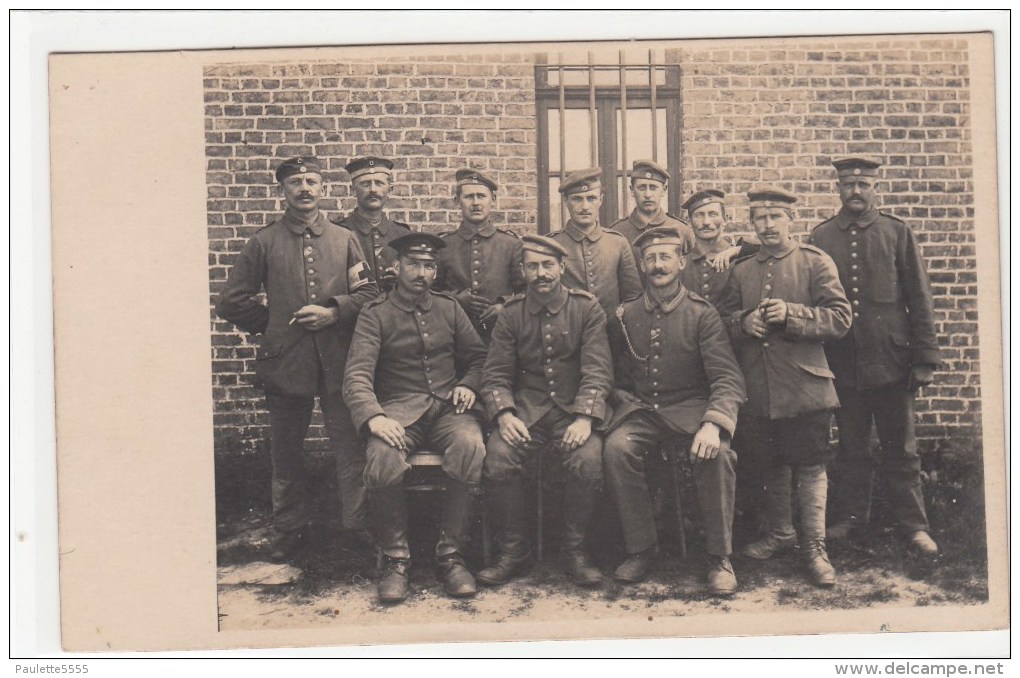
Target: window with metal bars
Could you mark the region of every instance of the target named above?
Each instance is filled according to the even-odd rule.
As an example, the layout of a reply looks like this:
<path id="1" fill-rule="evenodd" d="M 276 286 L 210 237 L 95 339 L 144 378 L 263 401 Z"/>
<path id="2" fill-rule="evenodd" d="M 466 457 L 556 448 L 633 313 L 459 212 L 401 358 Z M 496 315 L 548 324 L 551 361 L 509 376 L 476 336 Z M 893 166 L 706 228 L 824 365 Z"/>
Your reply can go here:
<path id="1" fill-rule="evenodd" d="M 666 168 L 671 176 L 664 208 L 676 214 L 681 202 L 680 172 L 680 115 L 681 109 L 680 68 L 679 64 L 657 63 L 654 52 L 649 52 L 647 63 L 627 63 L 622 51 L 619 65 L 595 64 L 590 54 L 587 64 L 540 64 L 535 67 L 539 184 L 539 233 L 548 233 L 561 229 L 567 218 L 558 190 L 562 177 L 572 171 L 596 165 L 603 170 L 605 195 L 599 222 L 606 227 L 630 213 L 633 206 L 627 173 L 635 159 L 651 159 Z"/>

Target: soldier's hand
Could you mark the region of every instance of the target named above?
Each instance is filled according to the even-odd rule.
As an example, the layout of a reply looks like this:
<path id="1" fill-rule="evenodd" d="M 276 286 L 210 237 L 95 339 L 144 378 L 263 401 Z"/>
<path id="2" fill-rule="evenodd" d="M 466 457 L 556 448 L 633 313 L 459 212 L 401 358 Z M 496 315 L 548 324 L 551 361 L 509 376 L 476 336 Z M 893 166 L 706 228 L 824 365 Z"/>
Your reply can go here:
<path id="1" fill-rule="evenodd" d="M 399 422 L 384 415 L 378 415 L 368 420 L 368 426 L 371 433 L 396 449 L 406 452 L 407 446 L 404 427 Z"/>
<path id="2" fill-rule="evenodd" d="M 470 388 L 462 386 L 458 386 L 453 389 L 451 396 L 452 403 L 455 407 L 455 412 L 460 415 L 472 408 L 476 399 L 476 395 Z"/>
<path id="3" fill-rule="evenodd" d="M 578 416 L 573 423 L 569 425 L 564 433 L 561 444 L 564 451 L 570 452 L 584 444 L 589 439 L 592 429 L 592 419 L 586 416 Z"/>
<path id="4" fill-rule="evenodd" d="M 498 418 L 499 430 L 500 436 L 504 442 L 513 447 L 520 447 L 532 441 L 527 427 L 524 422 L 511 412 L 507 411 L 500 414 Z"/>
<path id="5" fill-rule="evenodd" d="M 709 422 L 704 422 L 693 439 L 690 453 L 693 460 L 708 460 L 713 459 L 718 455 L 721 443 L 720 436 L 720 430 L 717 424 Z"/>
<path id="6" fill-rule="evenodd" d="M 929 385 L 933 382 L 934 372 L 934 367 L 930 365 L 919 364 L 911 367 L 908 379 L 908 391 L 915 391 L 920 388 Z"/>
<path id="7" fill-rule="evenodd" d="M 479 317 L 479 322 L 487 328 L 492 328 L 496 322 L 503 309 L 503 304 L 493 304 L 486 309 Z"/>
<path id="8" fill-rule="evenodd" d="M 713 266 L 714 270 L 721 272 L 729 269 L 733 262 L 733 260 L 741 251 L 741 246 L 732 246 L 713 256 L 708 258 L 709 263 Z"/>
<path id="9" fill-rule="evenodd" d="M 765 299 L 759 306 L 760 313 L 764 316 L 765 321 L 770 324 L 785 324 L 787 320 L 788 310 L 786 302 L 780 299 Z"/>
<path id="10" fill-rule="evenodd" d="M 326 307 L 314 305 L 307 305 L 294 312 L 292 322 L 296 323 L 305 329 L 312 331 L 317 331 L 333 325 L 336 323 L 339 317 L 339 309 L 335 307 Z"/>
<path id="11" fill-rule="evenodd" d="M 456 299 L 469 314 L 475 317 L 479 317 L 483 313 L 492 305 L 492 302 L 484 297 L 474 294 L 469 290 L 464 290 L 456 294 Z"/>
<path id="12" fill-rule="evenodd" d="M 761 316 L 757 308 L 745 316 L 741 323 L 742 328 L 745 334 L 761 339 L 767 335 L 768 330 L 768 326 Z"/>

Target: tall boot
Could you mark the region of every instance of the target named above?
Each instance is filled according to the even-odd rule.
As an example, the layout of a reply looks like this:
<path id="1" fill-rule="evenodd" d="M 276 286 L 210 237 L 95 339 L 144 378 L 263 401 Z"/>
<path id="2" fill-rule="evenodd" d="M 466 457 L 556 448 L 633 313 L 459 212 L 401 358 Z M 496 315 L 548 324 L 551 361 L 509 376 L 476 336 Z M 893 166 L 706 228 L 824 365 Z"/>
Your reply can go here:
<path id="1" fill-rule="evenodd" d="M 791 469 L 788 465 L 773 465 L 766 470 L 764 500 L 766 532 L 764 537 L 746 546 L 742 552 L 745 556 L 760 560 L 765 560 L 780 552 L 792 548 L 796 543 L 796 533 L 792 524 Z"/>
<path id="2" fill-rule="evenodd" d="M 583 548 L 583 544 L 594 508 L 597 490 L 586 487 L 576 479 L 568 478 L 564 494 L 562 553 L 563 567 L 578 586 L 595 587 L 602 584 L 602 573 L 589 563 Z"/>
<path id="3" fill-rule="evenodd" d="M 378 592 L 380 601 L 384 603 L 395 603 L 404 601 L 408 594 L 408 572 L 410 565 L 410 555 L 407 537 L 407 509 L 405 491 L 401 485 L 369 489 L 367 493 L 369 517 L 376 541 L 382 553 L 382 566 L 379 573 Z"/>
<path id="4" fill-rule="evenodd" d="M 477 581 L 490 586 L 498 586 L 506 583 L 523 568 L 530 558 L 531 549 L 527 535 L 525 518 L 527 507 L 523 478 L 518 475 L 503 481 L 493 482 L 485 486 L 484 500 L 496 519 L 497 525 L 501 527 L 494 536 L 499 555 L 496 563 L 478 572 L 476 576 Z"/>
<path id="5" fill-rule="evenodd" d="M 463 549 L 467 541 L 467 536 L 473 511 L 474 496 L 469 485 L 449 478 L 444 494 L 444 507 L 440 525 L 440 535 L 436 550 L 436 558 L 437 568 L 447 594 L 454 597 L 467 597 L 475 595 L 477 591 L 475 580 L 466 566 L 463 556 Z"/>
<path id="6" fill-rule="evenodd" d="M 832 586 L 835 582 L 835 572 L 828 558 L 825 543 L 825 522 L 827 491 L 827 478 L 825 465 L 798 466 L 795 473 L 797 485 L 796 495 L 801 521 L 801 548 L 810 579 L 817 586 Z"/>

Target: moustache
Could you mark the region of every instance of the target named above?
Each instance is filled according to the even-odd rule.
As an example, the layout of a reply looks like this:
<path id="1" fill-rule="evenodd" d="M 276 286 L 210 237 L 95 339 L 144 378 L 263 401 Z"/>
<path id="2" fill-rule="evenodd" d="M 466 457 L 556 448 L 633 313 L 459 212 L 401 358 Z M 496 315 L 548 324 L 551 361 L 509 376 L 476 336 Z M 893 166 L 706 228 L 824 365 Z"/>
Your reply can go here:
<path id="1" fill-rule="evenodd" d="M 650 274 L 654 276 L 660 275 L 664 275 L 668 274 L 668 271 L 664 269 L 660 268 L 654 268 L 651 272 Z"/>
<path id="2" fill-rule="evenodd" d="M 537 284 L 546 283 L 551 283 L 553 279 L 544 277 L 540 277 L 535 279 L 535 283 Z"/>

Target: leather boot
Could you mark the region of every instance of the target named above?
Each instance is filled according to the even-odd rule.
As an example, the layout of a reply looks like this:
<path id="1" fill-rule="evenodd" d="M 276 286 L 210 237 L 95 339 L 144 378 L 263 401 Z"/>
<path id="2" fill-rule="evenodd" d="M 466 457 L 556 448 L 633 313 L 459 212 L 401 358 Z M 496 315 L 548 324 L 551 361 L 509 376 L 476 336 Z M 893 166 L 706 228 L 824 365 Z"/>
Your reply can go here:
<path id="1" fill-rule="evenodd" d="M 526 522 L 525 518 L 527 507 L 523 479 L 518 476 L 505 481 L 497 482 L 486 485 L 484 500 L 496 519 L 497 524 L 503 526 L 494 536 L 499 555 L 496 563 L 476 573 L 476 581 L 489 586 L 498 586 L 507 583 L 515 574 L 519 573 L 530 559 L 530 546 L 526 533 Z"/>
<path id="2" fill-rule="evenodd" d="M 654 546 L 641 552 L 633 554 L 629 554 L 626 560 L 615 569 L 613 576 L 614 580 L 621 583 L 637 583 L 643 581 L 652 567 L 656 556 L 657 550 L 657 546 Z"/>
<path id="3" fill-rule="evenodd" d="M 577 481 L 570 478 L 567 482 L 564 494 L 562 563 L 565 570 L 577 585 L 584 587 L 596 587 L 602 584 L 603 577 L 600 571 L 589 563 L 583 548 L 583 542 L 593 513 L 596 495 L 596 490 L 587 488 Z"/>
<path id="4" fill-rule="evenodd" d="M 376 542 L 382 552 L 383 560 L 379 575 L 378 592 L 380 601 L 384 603 L 395 603 L 404 601 L 408 594 L 408 571 L 410 564 L 410 555 L 406 533 L 407 513 L 405 490 L 401 485 L 371 489 L 367 491 L 369 517 Z"/>
<path id="5" fill-rule="evenodd" d="M 475 579 L 467 568 L 462 555 L 469 528 L 474 498 L 467 484 L 451 479 L 447 483 L 444 495 L 444 507 L 440 525 L 440 535 L 436 550 L 437 568 L 447 594 L 456 597 L 467 597 L 475 595 L 477 591 Z"/>
<path id="6" fill-rule="evenodd" d="M 836 577 L 825 547 L 825 521 L 827 494 L 827 477 L 825 465 L 797 466 L 795 474 L 797 484 L 796 497 L 800 514 L 801 532 L 801 549 L 810 580 L 814 585 L 826 587 L 834 585 Z"/>
<path id="7" fill-rule="evenodd" d="M 795 546 L 797 541 L 792 522 L 791 488 L 792 474 L 789 466 L 776 466 L 768 469 L 765 481 L 765 523 L 768 529 L 765 536 L 746 546 L 742 551 L 742 555 L 759 560 L 769 559 L 774 555 Z"/>

